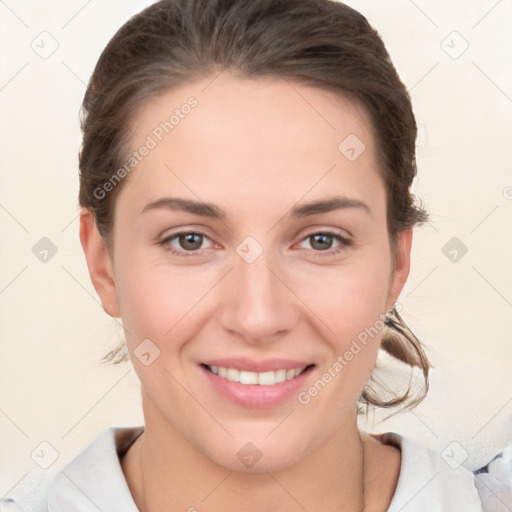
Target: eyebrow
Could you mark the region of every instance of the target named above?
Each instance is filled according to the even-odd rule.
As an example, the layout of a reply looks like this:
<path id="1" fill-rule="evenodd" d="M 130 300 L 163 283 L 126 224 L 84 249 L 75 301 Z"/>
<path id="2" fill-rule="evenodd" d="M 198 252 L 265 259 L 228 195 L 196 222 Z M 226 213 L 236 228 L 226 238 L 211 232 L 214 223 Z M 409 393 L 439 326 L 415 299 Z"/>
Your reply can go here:
<path id="1" fill-rule="evenodd" d="M 188 199 L 178 198 L 166 197 L 157 200 L 146 205 L 141 212 L 141 214 L 148 211 L 162 209 L 167 209 L 175 211 L 184 211 L 193 214 L 222 220 L 227 217 L 226 212 L 213 204 Z M 318 214 L 327 213 L 335 210 L 352 208 L 359 209 L 371 215 L 371 210 L 367 204 L 359 200 L 340 196 L 335 197 L 303 204 L 296 206 L 289 212 L 288 216 L 294 218 L 301 218 Z"/>

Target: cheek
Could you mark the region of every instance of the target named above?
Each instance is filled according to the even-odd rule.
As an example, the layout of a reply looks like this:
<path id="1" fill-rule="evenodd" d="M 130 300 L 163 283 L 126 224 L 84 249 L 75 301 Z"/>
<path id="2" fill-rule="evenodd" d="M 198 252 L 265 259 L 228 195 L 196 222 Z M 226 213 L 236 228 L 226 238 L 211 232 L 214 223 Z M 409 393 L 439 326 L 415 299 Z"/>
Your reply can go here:
<path id="1" fill-rule="evenodd" d="M 147 251 L 137 251 L 136 247 L 130 253 L 130 257 L 123 257 L 120 253 L 116 265 L 116 286 L 127 346 L 141 382 L 149 387 L 162 385 L 161 379 L 166 380 L 164 369 L 174 374 L 181 374 L 183 360 L 192 358 L 190 351 L 196 344 L 191 343 L 214 313 L 220 291 L 219 281 L 226 269 L 170 265 L 159 256 L 155 258 Z M 159 355 L 147 368 L 138 356 L 148 351 Z"/>
<path id="2" fill-rule="evenodd" d="M 191 280 L 189 276 L 175 269 L 171 272 L 169 268 L 164 265 L 153 266 L 145 264 L 138 264 L 134 258 L 124 268 L 120 268 L 118 294 L 126 341 L 134 368 L 144 388 L 151 391 L 154 396 L 170 396 L 176 405 L 182 400 L 185 408 L 189 396 L 184 396 L 180 388 L 169 375 L 181 375 L 181 355 L 197 328 L 202 322 L 201 298 L 206 295 L 211 287 L 207 280 Z"/>
<path id="3" fill-rule="evenodd" d="M 357 398 L 361 390 L 370 378 L 380 346 L 389 280 L 389 260 L 383 258 L 366 265 L 355 265 L 338 269 L 326 278 L 321 279 L 311 276 L 303 289 L 309 290 L 307 305 L 323 322 L 326 326 L 323 330 L 324 338 L 330 345 L 329 358 L 322 362 L 322 381 L 328 382 L 337 381 L 332 390 L 343 388 L 344 392 Z"/>
<path id="4" fill-rule="evenodd" d="M 377 270 L 371 273 L 367 270 L 364 280 L 354 271 L 347 277 L 341 278 L 336 282 L 331 282 L 328 293 L 319 294 L 315 307 L 319 317 L 327 319 L 329 323 L 329 332 L 325 330 L 324 338 L 329 345 L 329 350 L 325 353 L 326 357 L 322 359 L 316 380 L 298 394 L 297 398 L 299 403 L 307 407 L 316 418 L 325 425 L 335 426 L 341 422 L 349 409 L 357 403 L 363 390 L 371 378 L 379 350 L 384 323 L 383 312 L 387 280 L 383 279 L 383 274 Z"/>
<path id="5" fill-rule="evenodd" d="M 190 273 L 175 268 L 171 273 L 165 265 L 152 266 L 144 265 L 139 265 L 134 261 L 121 272 L 119 284 L 117 288 L 121 312 L 125 326 L 139 336 L 157 340 L 163 340 L 174 335 L 174 332 L 187 323 L 187 316 L 191 313 L 212 286 L 207 279 L 193 279 Z"/>
<path id="6" fill-rule="evenodd" d="M 327 275 L 320 276 L 310 275 L 303 284 L 304 296 L 308 297 L 307 304 L 326 324 L 334 337 L 337 348 L 341 350 L 347 342 L 375 324 L 380 324 L 381 315 L 385 308 L 389 282 L 389 269 L 386 262 L 377 262 L 372 265 L 353 265 L 338 269 Z"/>

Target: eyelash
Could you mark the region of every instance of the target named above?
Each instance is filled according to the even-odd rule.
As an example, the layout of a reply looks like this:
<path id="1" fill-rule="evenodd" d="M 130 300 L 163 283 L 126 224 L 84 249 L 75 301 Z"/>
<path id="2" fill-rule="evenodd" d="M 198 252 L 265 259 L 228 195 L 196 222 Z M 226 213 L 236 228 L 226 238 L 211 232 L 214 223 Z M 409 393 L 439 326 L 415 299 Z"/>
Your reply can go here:
<path id="1" fill-rule="evenodd" d="M 335 248 L 322 251 L 317 251 L 313 250 L 314 253 L 318 253 L 318 256 L 322 257 L 323 255 L 334 256 L 346 248 L 350 247 L 354 244 L 352 240 L 333 231 L 327 230 L 322 231 L 312 232 L 305 236 L 301 241 L 302 242 L 316 235 L 325 235 L 333 237 L 340 244 Z M 169 242 L 183 235 L 198 235 L 203 237 L 209 239 L 207 235 L 201 232 L 191 231 L 182 231 L 167 237 L 157 244 L 172 254 L 184 257 L 197 256 L 200 249 L 193 251 L 177 250 L 172 247 Z"/>

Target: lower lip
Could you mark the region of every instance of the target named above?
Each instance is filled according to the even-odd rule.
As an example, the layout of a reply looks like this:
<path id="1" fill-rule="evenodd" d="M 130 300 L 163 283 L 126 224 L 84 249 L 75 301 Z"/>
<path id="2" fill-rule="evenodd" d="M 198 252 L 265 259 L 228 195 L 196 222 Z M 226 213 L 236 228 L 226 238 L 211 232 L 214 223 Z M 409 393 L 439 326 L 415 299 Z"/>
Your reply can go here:
<path id="1" fill-rule="evenodd" d="M 202 366 L 200 366 L 213 388 L 219 393 L 234 403 L 241 406 L 257 409 L 264 409 L 273 407 L 281 404 L 297 394 L 304 386 L 306 381 L 314 367 L 309 367 L 297 377 L 288 381 L 283 382 L 272 385 L 247 385 L 232 381 L 214 374 Z"/>

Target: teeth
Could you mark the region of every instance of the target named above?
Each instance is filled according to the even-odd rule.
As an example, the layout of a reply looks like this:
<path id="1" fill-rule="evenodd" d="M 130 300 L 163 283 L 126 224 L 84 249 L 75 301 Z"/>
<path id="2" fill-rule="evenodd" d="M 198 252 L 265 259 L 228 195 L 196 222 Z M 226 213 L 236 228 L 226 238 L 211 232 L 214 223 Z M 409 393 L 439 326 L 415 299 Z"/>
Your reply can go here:
<path id="1" fill-rule="evenodd" d="M 286 381 L 286 377 L 287 371 L 283 369 L 275 372 L 275 382 L 278 383 Z"/>
<path id="2" fill-rule="evenodd" d="M 276 383 L 275 372 L 273 371 L 268 371 L 266 372 L 262 372 L 258 374 L 258 384 L 263 385 L 273 385 Z"/>
<path id="3" fill-rule="evenodd" d="M 298 376 L 304 371 L 306 367 L 286 370 L 287 369 L 280 369 L 276 371 L 256 372 L 227 368 L 216 366 L 208 366 L 209 370 L 214 374 L 231 381 L 247 385 L 253 385 L 257 384 L 267 386 L 272 385 L 290 380 Z"/>
<path id="4" fill-rule="evenodd" d="M 240 380 L 240 371 L 236 369 L 230 368 L 228 368 L 227 371 L 226 375 L 226 379 L 227 379 L 234 382 L 239 382 Z"/>
<path id="5" fill-rule="evenodd" d="M 246 371 L 241 371 L 240 374 L 239 382 L 243 384 L 258 384 L 258 373 L 254 372 Z"/>

